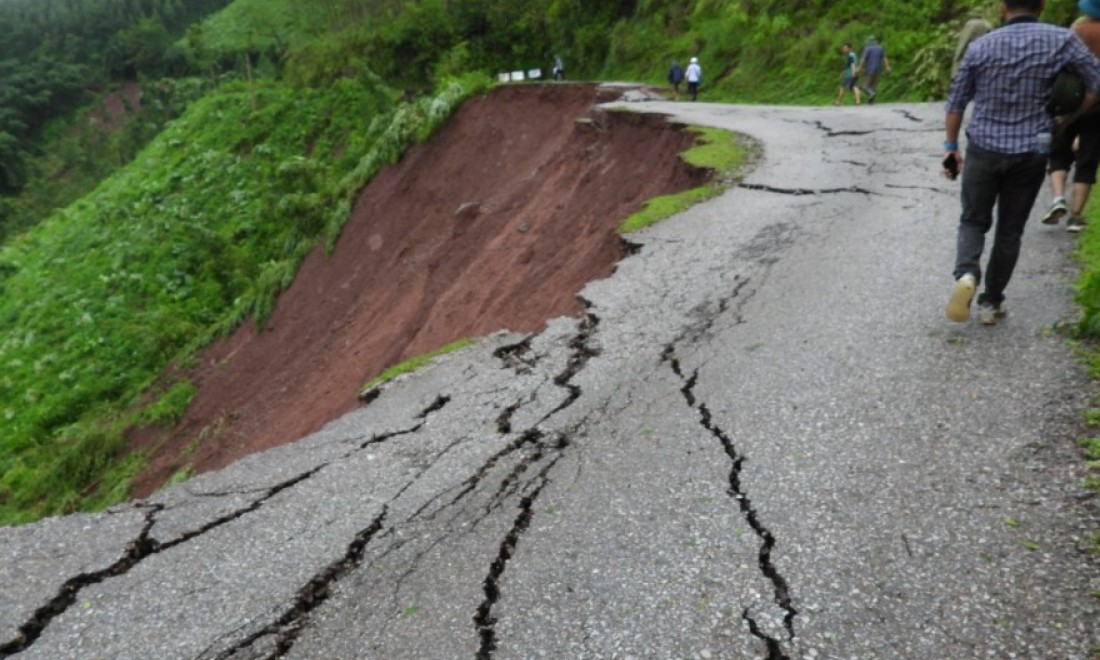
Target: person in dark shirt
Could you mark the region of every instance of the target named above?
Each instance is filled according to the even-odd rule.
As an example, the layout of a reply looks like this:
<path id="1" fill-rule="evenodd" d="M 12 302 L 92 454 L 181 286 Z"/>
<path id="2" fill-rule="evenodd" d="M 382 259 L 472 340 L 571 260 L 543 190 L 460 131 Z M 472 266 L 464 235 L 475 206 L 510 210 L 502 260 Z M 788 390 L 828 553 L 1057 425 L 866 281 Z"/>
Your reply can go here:
<path id="1" fill-rule="evenodd" d="M 684 76 L 684 72 L 678 61 L 673 61 L 668 74 L 668 80 L 672 87 L 674 95 L 674 99 L 678 100 L 680 84 L 683 82 Z"/>
<path id="2" fill-rule="evenodd" d="M 880 77 L 884 71 L 888 74 L 892 70 L 884 47 L 878 43 L 876 38 L 873 36 L 868 38 L 856 72 L 856 76 L 865 76 L 865 84 L 862 88 L 866 95 L 868 103 L 874 103 L 877 93 L 877 88 Z"/>
<path id="3" fill-rule="evenodd" d="M 955 283 L 946 308 L 946 318 L 956 322 L 967 321 L 977 285 L 983 281 L 981 262 L 986 233 L 993 227 L 993 208 L 997 209 L 995 237 L 984 275 L 984 291 L 978 298 L 979 322 L 994 325 L 1005 316 L 1004 293 L 1017 262 L 1024 227 L 1042 185 L 1053 131 L 1072 122 L 1096 102 L 1100 83 L 1100 63 L 1075 34 L 1067 29 L 1037 22 L 1045 0 L 1003 0 L 1000 9 L 1004 25 L 973 42 L 966 51 L 946 102 L 944 172 L 950 178 L 962 171 L 962 210 L 956 241 Z M 1056 75 L 1065 67 L 1079 73 L 1087 90 L 1081 106 L 1070 115 L 1054 118 L 1047 111 Z M 966 132 L 968 142 L 965 161 L 958 143 L 965 108 L 973 100 L 973 113 Z"/>
<path id="4" fill-rule="evenodd" d="M 1045 224 L 1057 225 L 1062 216 L 1069 215 L 1065 227 L 1066 231 L 1076 233 L 1085 229 L 1086 222 L 1083 218 L 1083 211 L 1096 180 L 1097 171 L 1100 166 L 1100 109 L 1094 108 L 1054 137 L 1049 163 L 1050 179 L 1053 202 L 1041 221 Z M 1100 0 L 1080 0 L 1079 7 L 1085 16 L 1071 27 L 1074 32 L 1094 54 L 1100 57 Z M 1073 190 L 1071 201 L 1067 204 L 1065 193 L 1069 167 L 1074 165 Z"/>

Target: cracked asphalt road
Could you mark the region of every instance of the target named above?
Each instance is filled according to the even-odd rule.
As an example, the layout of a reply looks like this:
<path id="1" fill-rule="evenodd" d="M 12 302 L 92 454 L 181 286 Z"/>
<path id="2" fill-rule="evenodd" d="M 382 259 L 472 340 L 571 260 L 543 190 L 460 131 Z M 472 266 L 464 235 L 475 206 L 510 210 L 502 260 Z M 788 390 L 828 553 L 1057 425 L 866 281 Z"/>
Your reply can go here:
<path id="1" fill-rule="evenodd" d="M 1074 445 L 1090 390 L 1070 346 L 1050 328 L 1072 316 L 1072 236 L 1032 222 L 1009 297 L 1010 315 L 1000 326 L 954 325 L 944 320 L 958 211 L 958 186 L 937 177 L 942 111 L 939 104 L 850 108 L 776 108 L 651 102 L 643 109 L 749 134 L 763 143 L 764 160 L 739 188 L 630 238 L 643 246 L 610 277 L 584 289 L 585 316 L 552 320 L 537 336 L 499 333 L 389 387 L 366 407 L 303 439 L 102 514 L 80 515 L 0 530 L 0 657 L 62 658 L 1086 658 L 1100 642 L 1097 559 L 1085 547 L 1100 527 L 1096 500 L 1079 487 L 1082 466 Z"/>

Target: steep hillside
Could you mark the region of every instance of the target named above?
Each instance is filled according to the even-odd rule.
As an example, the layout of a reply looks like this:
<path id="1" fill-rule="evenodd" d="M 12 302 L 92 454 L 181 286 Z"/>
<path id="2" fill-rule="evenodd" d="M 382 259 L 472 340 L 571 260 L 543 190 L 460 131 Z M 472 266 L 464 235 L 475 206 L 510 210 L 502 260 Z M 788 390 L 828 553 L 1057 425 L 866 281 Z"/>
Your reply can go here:
<path id="1" fill-rule="evenodd" d="M 398 158 L 410 144 L 425 139 L 478 84 L 449 86 L 434 98 L 396 108 L 375 81 L 344 79 L 322 90 L 266 84 L 251 92 L 243 86 L 226 86 L 198 102 L 132 162 L 98 187 L 91 195 L 0 248 L 0 360 L 5 366 L 0 382 L 0 520 L 20 520 L 71 508 L 90 494 L 116 500 L 138 463 L 115 464 L 114 454 L 124 441 L 122 431 L 139 420 L 160 421 L 176 418 L 191 398 L 186 384 L 151 400 L 141 395 L 171 359 L 237 327 L 248 316 L 265 319 L 277 294 L 292 281 L 298 263 L 325 233 L 334 239 L 348 215 L 352 198 L 377 170 Z"/>
<path id="2" fill-rule="evenodd" d="M 479 337 L 499 329 L 535 332 L 551 317 L 581 311 L 574 295 L 590 280 L 608 275 L 624 249 L 615 228 L 649 198 L 701 185 L 707 174 L 677 159 L 695 140 L 693 134 L 672 128 L 660 117 L 596 111 L 597 89 L 591 85 L 505 87 L 467 102 L 431 143 L 413 148 L 396 167 L 385 169 L 361 192 L 331 257 L 315 248 L 263 328 L 249 324 L 202 353 L 190 377 L 199 390 L 179 425 L 166 433 L 148 429 L 140 434 L 142 448 L 154 448 L 157 459 L 139 482 L 137 494 L 144 495 L 177 472 L 216 468 L 249 453 L 301 437 L 356 406 L 360 386 L 387 367 L 465 337 Z"/>

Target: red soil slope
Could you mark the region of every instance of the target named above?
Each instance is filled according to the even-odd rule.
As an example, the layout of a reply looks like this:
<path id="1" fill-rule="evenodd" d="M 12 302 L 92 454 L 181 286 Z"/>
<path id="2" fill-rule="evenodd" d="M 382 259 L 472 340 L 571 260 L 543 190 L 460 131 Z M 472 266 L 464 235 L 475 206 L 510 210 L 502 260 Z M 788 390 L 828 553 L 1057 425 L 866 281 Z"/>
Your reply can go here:
<path id="1" fill-rule="evenodd" d="M 179 426 L 154 438 L 144 430 L 140 447 L 159 445 L 150 468 L 136 480 L 136 495 L 148 495 L 185 464 L 198 471 L 218 468 L 250 453 L 300 438 L 359 405 L 358 388 L 389 366 L 461 338 L 481 336 L 497 330 L 538 331 L 548 319 L 581 311 L 576 295 L 587 281 L 608 276 L 624 252 L 615 227 L 649 198 L 701 185 L 709 173 L 685 165 L 677 156 L 693 144 L 694 136 L 658 117 L 598 111 L 598 89 L 589 85 L 508 86 L 467 102 L 429 143 L 412 149 L 398 165 L 385 169 L 363 190 L 332 256 L 319 249 L 310 254 L 261 333 L 248 324 L 231 337 L 207 349 L 192 377 L 200 390 Z M 182 453 L 200 433 L 205 438 L 191 457 Z"/>
<path id="2" fill-rule="evenodd" d="M 141 88 L 138 82 L 125 82 L 115 91 L 109 93 L 103 98 L 102 103 L 88 115 L 88 124 L 104 131 L 111 131 L 120 128 L 135 114 L 141 110 Z"/>

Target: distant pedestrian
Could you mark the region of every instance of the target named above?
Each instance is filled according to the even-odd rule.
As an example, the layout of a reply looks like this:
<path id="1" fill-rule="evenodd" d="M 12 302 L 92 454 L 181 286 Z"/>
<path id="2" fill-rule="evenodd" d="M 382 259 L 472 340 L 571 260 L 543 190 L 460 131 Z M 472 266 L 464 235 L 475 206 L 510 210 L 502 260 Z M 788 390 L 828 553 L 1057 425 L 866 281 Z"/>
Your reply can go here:
<path id="1" fill-rule="evenodd" d="M 684 72 L 678 61 L 673 61 L 668 74 L 668 80 L 672 88 L 674 95 L 674 99 L 678 101 L 679 92 L 679 88 L 684 79 Z"/>
<path id="2" fill-rule="evenodd" d="M 858 59 L 856 55 L 853 51 L 850 43 L 844 43 L 841 48 L 843 59 L 843 68 L 840 78 L 841 83 L 838 95 L 833 105 L 840 105 L 847 90 L 853 93 L 856 105 L 860 104 L 860 90 L 857 84 L 857 79 Z"/>
<path id="3" fill-rule="evenodd" d="M 993 29 L 991 23 L 983 17 L 975 16 L 966 22 L 959 34 L 957 46 L 954 55 L 952 70 L 951 75 L 953 80 L 961 64 L 966 51 L 970 44 Z"/>
<path id="4" fill-rule="evenodd" d="M 702 79 L 702 70 L 697 57 L 691 57 L 685 76 L 687 83 L 687 91 L 693 101 L 697 100 L 698 89 Z"/>
<path id="5" fill-rule="evenodd" d="M 872 36 L 868 38 L 858 66 L 856 72 L 856 77 L 865 76 L 865 84 L 862 88 L 866 94 L 868 103 L 874 103 L 877 94 L 876 90 L 882 72 L 891 73 L 891 67 L 884 47 L 878 43 L 876 37 Z"/>
<path id="6" fill-rule="evenodd" d="M 1018 260 L 1024 228 L 1043 182 L 1052 131 L 1060 125 L 1069 123 L 1095 103 L 1100 86 L 1100 62 L 1071 30 L 1038 22 L 1045 0 L 1002 0 L 1000 12 L 1005 25 L 976 40 L 967 48 L 946 105 L 944 157 L 945 175 L 952 179 L 961 170 L 961 212 L 956 239 L 955 282 L 946 309 L 947 319 L 960 323 L 970 318 L 970 306 L 983 275 L 981 264 L 987 232 L 996 224 L 993 243 L 985 269 L 984 291 L 978 298 L 978 317 L 981 324 L 995 324 L 1005 317 L 1004 294 Z M 1074 70 L 1084 82 L 1087 91 L 1080 107 L 1069 115 L 1052 119 L 1047 109 L 1056 76 L 1064 67 Z M 968 141 L 965 164 L 958 142 L 965 110 L 972 100 L 974 111 L 966 130 Z"/>
<path id="7" fill-rule="evenodd" d="M 1043 224 L 1058 224 L 1060 218 L 1069 213 L 1065 228 L 1068 232 L 1076 233 L 1085 229 L 1086 222 L 1083 218 L 1083 211 L 1097 177 L 1097 171 L 1100 166 L 1100 115 L 1095 108 L 1054 135 L 1049 162 L 1049 176 L 1053 200 L 1052 204 L 1042 219 Z M 1073 24 L 1072 29 L 1094 55 L 1100 56 L 1100 0 L 1080 0 L 1079 7 L 1085 16 Z M 1074 168 L 1072 197 L 1068 204 L 1064 194 L 1070 165 Z"/>
<path id="8" fill-rule="evenodd" d="M 565 80 L 565 69 L 563 61 L 561 57 L 555 54 L 553 69 L 553 76 L 555 80 Z"/>

